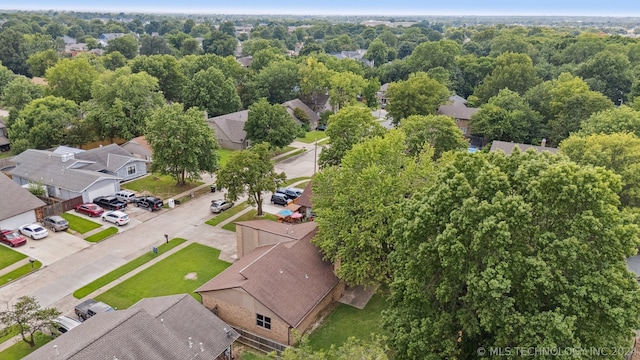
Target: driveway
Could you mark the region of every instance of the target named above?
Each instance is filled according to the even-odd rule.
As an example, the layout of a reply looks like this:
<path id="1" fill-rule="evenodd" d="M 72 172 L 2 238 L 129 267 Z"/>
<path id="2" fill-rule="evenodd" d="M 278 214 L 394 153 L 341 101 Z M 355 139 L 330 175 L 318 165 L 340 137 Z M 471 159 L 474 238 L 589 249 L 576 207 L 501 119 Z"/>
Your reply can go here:
<path id="1" fill-rule="evenodd" d="M 54 232 L 50 230 L 48 236 L 39 240 L 34 240 L 27 237 L 27 244 L 13 249 L 41 262 L 44 266 L 52 264 L 70 255 L 78 252 L 90 246 L 90 243 L 80 238 L 66 232 Z"/>

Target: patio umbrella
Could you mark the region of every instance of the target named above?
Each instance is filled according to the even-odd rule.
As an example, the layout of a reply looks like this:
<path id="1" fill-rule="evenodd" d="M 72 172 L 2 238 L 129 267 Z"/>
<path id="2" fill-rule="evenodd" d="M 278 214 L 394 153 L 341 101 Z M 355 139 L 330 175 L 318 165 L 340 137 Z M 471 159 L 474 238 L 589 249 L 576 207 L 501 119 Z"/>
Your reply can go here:
<path id="1" fill-rule="evenodd" d="M 302 218 L 303 215 L 300 213 L 296 213 L 298 212 L 294 213 L 291 216 L 292 219 L 295 219 Z"/>
<path id="2" fill-rule="evenodd" d="M 294 213 L 292 211 L 287 209 L 285 209 L 281 210 L 278 214 L 284 216 L 290 216 Z"/>

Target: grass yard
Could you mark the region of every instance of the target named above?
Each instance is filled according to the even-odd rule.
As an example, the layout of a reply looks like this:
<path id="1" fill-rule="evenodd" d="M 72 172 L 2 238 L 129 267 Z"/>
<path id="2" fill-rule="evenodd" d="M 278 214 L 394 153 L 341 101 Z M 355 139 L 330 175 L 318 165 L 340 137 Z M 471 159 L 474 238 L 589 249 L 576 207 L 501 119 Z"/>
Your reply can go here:
<path id="1" fill-rule="evenodd" d="M 194 243 L 146 269 L 112 288 L 99 296 L 95 298 L 119 309 L 126 309 L 143 298 L 185 293 L 189 294 L 201 302 L 200 296 L 193 291 L 199 287 L 232 264 L 219 260 L 220 250 Z"/>
<path id="2" fill-rule="evenodd" d="M 0 339 L 0 343 L 2 343 L 10 339 L 19 334 L 19 328 L 16 324 L 7 328 L 0 329 Z"/>
<path id="3" fill-rule="evenodd" d="M 228 219 L 234 216 L 245 209 L 249 206 L 247 202 L 243 202 L 217 215 L 204 223 L 209 224 L 207 225 L 215 226 Z"/>
<path id="4" fill-rule="evenodd" d="M 133 191 L 139 195 L 149 194 L 163 199 L 172 198 L 173 196 L 189 190 L 203 184 L 203 182 L 187 182 L 185 186 L 176 186 L 176 179 L 168 175 L 151 174 L 138 180 L 132 181 L 122 185 L 122 189 L 127 189 Z"/>
<path id="5" fill-rule="evenodd" d="M 221 149 L 217 150 L 217 154 L 218 153 L 220 157 L 218 161 L 218 167 L 222 167 L 227 163 L 229 159 L 233 154 L 237 153 L 237 151 L 226 149 Z"/>
<path id="6" fill-rule="evenodd" d="M 282 187 L 286 187 L 290 186 L 295 183 L 305 180 L 311 180 L 311 178 L 309 177 L 299 177 L 297 178 L 289 179 L 285 181 L 282 185 Z M 299 185 L 296 185 L 296 187 L 303 188 L 305 188 L 304 187 L 308 181 L 305 182 Z"/>
<path id="7" fill-rule="evenodd" d="M 253 209 L 235 219 L 234 221 L 226 224 L 221 228 L 235 232 L 236 228 L 235 221 L 262 220 L 267 220 L 278 221 L 275 215 L 270 214 L 263 212 L 263 216 L 257 216 L 257 209 Z"/>
<path id="8" fill-rule="evenodd" d="M 37 332 L 35 335 L 36 346 L 32 348 L 28 344 L 21 340 L 17 343 L 8 348 L 0 353 L 0 360 L 19 360 L 25 357 L 47 343 L 52 340 L 51 336 L 47 335 Z"/>
<path id="9" fill-rule="evenodd" d="M 302 142 L 310 144 L 315 142 L 317 139 L 318 141 L 326 137 L 325 132 L 323 131 L 314 130 L 314 131 L 307 132 L 303 138 L 298 137 L 296 140 Z"/>
<path id="10" fill-rule="evenodd" d="M 276 160 L 278 162 L 285 160 L 303 153 L 307 150 L 304 149 L 300 149 L 296 151 L 286 155 Z"/>
<path id="11" fill-rule="evenodd" d="M 0 277 L 0 286 L 4 285 L 8 283 L 13 280 L 17 279 L 25 275 L 42 267 L 42 263 L 36 260 L 33 265 L 33 266 L 29 263 L 22 266 L 8 273 L 4 274 Z"/>
<path id="12" fill-rule="evenodd" d="M 19 261 L 27 257 L 27 256 L 10 248 L 0 244 L 0 270 Z"/>
<path id="13" fill-rule="evenodd" d="M 86 241 L 94 243 L 98 242 L 104 239 L 117 233 L 118 233 L 118 229 L 117 228 L 112 226 L 108 228 L 97 233 L 87 237 L 85 240 Z"/>
<path id="14" fill-rule="evenodd" d="M 381 313 L 386 305 L 385 298 L 380 294 L 375 294 L 363 310 L 351 306 L 340 303 L 324 320 L 322 324 L 309 337 L 309 344 L 314 351 L 323 350 L 328 350 L 332 344 L 339 348 L 350 336 L 370 342 L 372 333 L 386 335 L 386 331 L 382 330 L 382 318 Z"/>
<path id="15" fill-rule="evenodd" d="M 63 213 L 61 216 L 69 222 L 70 229 L 81 234 L 83 234 L 94 229 L 101 227 L 102 225 L 100 224 L 76 215 L 69 213 Z"/>
<path id="16" fill-rule="evenodd" d="M 287 147 L 274 151 L 273 156 L 277 156 L 291 151 L 296 150 L 296 147 L 291 146 L 287 146 Z"/>
<path id="17" fill-rule="evenodd" d="M 149 252 L 133 260 L 110 272 L 77 290 L 72 294 L 75 298 L 80 299 L 90 294 L 96 290 L 150 261 L 157 257 L 160 254 L 162 254 L 172 249 L 185 242 L 187 240 L 180 238 L 175 238 L 166 243 L 158 246 L 158 254 L 156 254 Z"/>

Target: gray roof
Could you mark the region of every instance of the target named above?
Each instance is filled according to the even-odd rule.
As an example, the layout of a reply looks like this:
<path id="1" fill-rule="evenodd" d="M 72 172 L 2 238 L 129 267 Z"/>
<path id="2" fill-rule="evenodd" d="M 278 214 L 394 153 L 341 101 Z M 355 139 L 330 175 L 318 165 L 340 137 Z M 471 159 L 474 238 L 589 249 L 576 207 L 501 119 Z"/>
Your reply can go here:
<path id="1" fill-rule="evenodd" d="M 466 105 L 467 104 L 467 100 L 464 98 L 458 95 L 453 95 L 448 98 L 448 100 L 455 104 L 456 103 L 461 103 Z"/>
<path id="2" fill-rule="evenodd" d="M 188 295 L 182 294 L 142 300 L 131 309 L 97 314 L 74 329 L 60 336 L 29 355 L 24 359 L 76 359 L 80 360 L 125 359 L 191 359 L 195 357 L 203 359 L 214 359 L 231 345 L 239 335 L 228 325 Z M 228 335 L 224 329 L 230 330 Z"/>
<path id="3" fill-rule="evenodd" d="M 9 173 L 36 182 L 41 182 L 46 185 L 53 186 L 76 192 L 82 192 L 96 182 L 102 179 L 108 179 L 121 180 L 118 177 L 96 171 L 86 170 L 82 168 L 93 163 L 89 161 L 76 159 L 72 156 L 41 150 L 29 149 L 14 157 L 13 161 L 18 165 Z"/>
<path id="4" fill-rule="evenodd" d="M 308 115 L 310 123 L 314 124 L 321 119 L 316 112 L 315 112 L 300 99 L 295 99 L 286 102 L 282 104 L 287 110 L 290 116 L 295 120 L 294 111 L 296 108 L 300 108 Z"/>
<path id="5" fill-rule="evenodd" d="M 131 153 L 128 152 L 116 144 L 108 144 L 110 145 L 103 146 L 75 154 L 75 159 L 85 160 L 93 162 L 95 163 L 86 167 L 86 169 L 95 171 L 106 170 L 111 172 L 115 172 L 130 162 L 135 161 L 144 161 L 133 157 Z"/>
<path id="6" fill-rule="evenodd" d="M 628 270 L 635 274 L 636 278 L 640 279 L 640 255 L 636 255 L 626 259 L 627 267 Z"/>
<path id="7" fill-rule="evenodd" d="M 517 146 L 521 151 L 525 151 L 531 148 L 539 152 L 547 151 L 555 154 L 559 151 L 557 148 L 538 146 L 528 144 L 524 144 L 494 140 L 490 150 L 491 152 L 500 151 L 504 152 L 506 155 L 510 155 Z"/>
<path id="8" fill-rule="evenodd" d="M 127 142 L 121 146 L 124 150 L 132 154 L 143 155 L 143 156 L 152 157 L 152 150 L 150 146 L 146 140 L 146 136 L 139 136 Z"/>
<path id="9" fill-rule="evenodd" d="M 453 104 L 447 105 L 441 105 L 438 109 L 437 114 L 445 115 L 453 117 L 455 119 L 470 120 L 473 115 L 480 110 L 477 108 L 468 108 L 464 103 L 460 102 L 454 102 Z"/>
<path id="10" fill-rule="evenodd" d="M 244 129 L 244 125 L 248 118 L 248 110 L 244 110 L 207 119 L 208 123 L 215 123 L 220 131 L 224 133 L 228 139 L 234 142 L 241 143 L 246 139 L 246 132 Z"/>
<path id="11" fill-rule="evenodd" d="M 8 177 L 0 173 L 0 199 L 2 199 L 2 206 L 0 206 L 0 220 L 4 220 L 12 217 L 46 205 L 44 202 L 19 185 L 14 182 Z"/>

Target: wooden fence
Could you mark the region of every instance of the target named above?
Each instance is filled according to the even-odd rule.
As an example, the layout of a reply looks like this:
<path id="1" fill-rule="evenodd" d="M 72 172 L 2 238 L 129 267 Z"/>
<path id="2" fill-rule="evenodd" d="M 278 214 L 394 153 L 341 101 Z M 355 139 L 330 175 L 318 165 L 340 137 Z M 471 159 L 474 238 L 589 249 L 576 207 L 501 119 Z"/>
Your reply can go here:
<path id="1" fill-rule="evenodd" d="M 75 198 L 63 201 L 55 200 L 50 204 L 42 207 L 42 216 L 43 218 L 48 216 L 59 215 L 67 211 L 74 209 L 75 206 L 83 203 L 83 200 L 81 196 Z M 52 199 L 48 197 L 47 202 L 49 203 Z M 37 217 L 39 214 L 37 211 Z"/>

